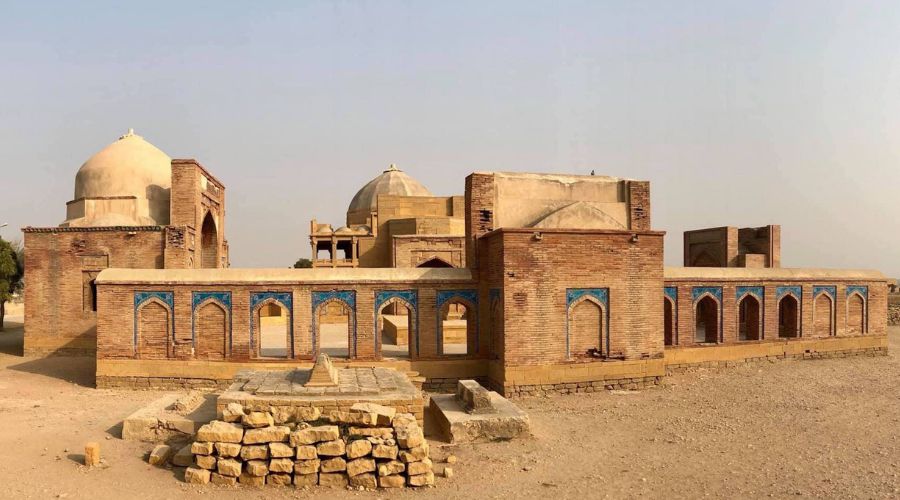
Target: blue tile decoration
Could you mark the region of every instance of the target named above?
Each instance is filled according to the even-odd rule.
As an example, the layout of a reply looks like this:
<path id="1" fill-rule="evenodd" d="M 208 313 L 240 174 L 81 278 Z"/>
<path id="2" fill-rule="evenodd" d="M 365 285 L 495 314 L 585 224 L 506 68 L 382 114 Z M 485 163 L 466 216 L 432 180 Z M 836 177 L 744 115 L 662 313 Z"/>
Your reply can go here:
<path id="1" fill-rule="evenodd" d="M 760 286 L 736 286 L 736 300 L 739 301 L 745 295 L 752 295 L 761 303 L 763 302 L 764 292 L 764 287 Z"/>
<path id="2" fill-rule="evenodd" d="M 836 286 L 813 286 L 813 298 L 815 299 L 819 295 L 823 293 L 827 294 L 831 297 L 833 301 L 836 300 Z"/>
<path id="3" fill-rule="evenodd" d="M 566 290 L 566 357 L 571 358 L 569 322 L 569 314 L 571 306 L 581 299 L 586 296 L 594 299 L 603 304 L 604 317 L 603 322 L 603 332 L 600 334 L 606 333 L 606 351 L 608 354 L 610 347 L 609 314 L 609 288 L 572 288 Z"/>
<path id="4" fill-rule="evenodd" d="M 846 294 L 848 297 L 854 293 L 859 293 L 863 298 L 867 300 L 868 287 L 866 286 L 855 285 L 851 285 L 846 287 Z"/>
<path id="5" fill-rule="evenodd" d="M 333 290 L 329 291 L 312 291 L 312 308 L 314 312 L 322 303 L 331 300 L 338 300 L 345 303 L 355 314 L 356 306 L 356 294 L 355 290 Z"/>
<path id="6" fill-rule="evenodd" d="M 228 315 L 229 324 L 232 320 L 231 308 L 232 304 L 232 293 L 227 291 L 223 292 L 194 291 L 192 294 L 192 344 L 196 349 L 196 338 L 195 317 L 198 307 L 203 303 L 209 300 L 215 301 L 224 308 Z M 232 343 L 231 329 L 232 325 L 229 325 L 229 334 L 228 343 L 230 352 L 233 346 Z"/>
<path id="7" fill-rule="evenodd" d="M 417 312 L 418 300 L 417 290 L 382 290 L 376 291 L 375 298 L 375 312 L 379 311 L 384 304 L 390 300 L 396 298 L 406 302 L 413 310 Z"/>
<path id="8" fill-rule="evenodd" d="M 678 340 L 679 331 L 678 326 L 678 290 L 676 286 L 668 286 L 664 288 L 664 295 L 670 299 L 672 303 L 673 337 L 673 345 L 678 345 L 679 341 Z"/>
<path id="9" fill-rule="evenodd" d="M 476 307 L 478 303 L 478 297 L 477 290 L 466 289 L 464 290 L 441 290 L 437 291 L 436 300 L 436 308 L 439 312 L 447 302 L 456 299 L 461 299 Z"/>
<path id="10" fill-rule="evenodd" d="M 692 301 L 695 302 L 701 297 L 707 293 L 715 298 L 721 303 L 722 299 L 722 287 L 707 287 L 693 287 L 692 292 Z"/>
<path id="11" fill-rule="evenodd" d="M 196 311 L 197 307 L 202 303 L 209 299 L 212 299 L 218 302 L 225 307 L 229 312 L 232 304 L 232 297 L 231 292 L 226 291 L 224 292 L 196 292 L 196 291 L 192 293 L 192 311 Z"/>
<path id="12" fill-rule="evenodd" d="M 311 292 L 312 300 L 312 342 L 314 355 L 318 350 L 318 340 L 316 334 L 318 322 L 318 316 L 317 311 L 320 306 L 325 303 L 332 300 L 343 302 L 345 306 L 349 309 L 349 326 L 351 330 L 352 345 L 350 349 L 349 357 L 352 358 L 356 356 L 357 348 L 356 297 L 356 290 L 332 290 L 328 291 L 315 291 Z"/>
<path id="13" fill-rule="evenodd" d="M 791 294 L 799 301 L 802 299 L 802 286 L 777 286 L 776 289 L 776 300 L 780 300 L 782 298 L 786 295 Z"/>
<path id="14" fill-rule="evenodd" d="M 566 301 L 567 310 L 575 302 L 585 296 L 589 296 L 594 298 L 605 306 L 608 306 L 608 288 L 579 288 L 577 289 L 566 289 Z"/>
<path id="15" fill-rule="evenodd" d="M 269 291 L 265 292 L 256 292 L 251 294 L 250 299 L 250 352 L 255 353 L 254 349 L 255 345 L 253 332 L 255 331 L 254 327 L 255 309 L 262 303 L 269 300 L 273 300 L 286 309 L 290 318 L 288 327 L 290 351 L 289 358 L 293 358 L 294 354 L 293 317 L 292 296 L 292 292 L 280 292 Z"/>
<path id="16" fill-rule="evenodd" d="M 437 352 L 443 355 L 442 348 L 442 338 L 443 334 L 441 312 L 444 305 L 453 300 L 460 300 L 467 302 L 468 321 L 475 321 L 474 334 L 475 353 L 477 354 L 479 347 L 478 302 L 478 295 L 477 290 L 469 289 L 463 289 L 461 290 L 438 290 L 436 296 L 436 310 Z M 469 306 L 472 310 L 468 310 Z"/>
<path id="17" fill-rule="evenodd" d="M 136 355 L 138 342 L 138 310 L 144 303 L 154 298 L 159 300 L 168 305 L 170 315 L 174 315 L 174 292 L 168 291 L 142 291 L 134 293 L 133 338 L 133 348 Z M 172 325 L 173 344 L 175 340 L 174 318 L 170 318 L 170 322 Z"/>
<path id="18" fill-rule="evenodd" d="M 419 329 L 418 300 L 418 290 L 380 290 L 375 292 L 375 306 L 374 310 L 375 318 L 375 325 L 374 332 L 376 353 L 378 352 L 381 340 L 381 337 L 377 327 L 378 323 L 378 315 L 383 305 L 392 299 L 398 299 L 405 303 L 410 308 L 415 316 L 415 330 L 414 334 L 416 354 L 419 352 L 419 337 L 418 333 Z"/>

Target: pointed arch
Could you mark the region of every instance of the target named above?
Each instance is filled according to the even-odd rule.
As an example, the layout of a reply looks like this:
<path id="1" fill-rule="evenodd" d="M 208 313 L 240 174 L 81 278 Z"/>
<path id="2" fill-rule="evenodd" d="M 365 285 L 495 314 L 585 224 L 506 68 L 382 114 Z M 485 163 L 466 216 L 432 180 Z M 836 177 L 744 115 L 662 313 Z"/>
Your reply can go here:
<path id="1" fill-rule="evenodd" d="M 835 310 L 833 296 L 825 292 L 820 292 L 814 297 L 813 304 L 813 333 L 815 337 L 828 337 L 834 335 L 834 322 Z"/>
<path id="2" fill-rule="evenodd" d="M 664 346 L 672 346 L 677 345 L 677 310 L 674 302 L 669 296 L 664 296 Z"/>
<path id="3" fill-rule="evenodd" d="M 288 293 L 265 293 L 254 295 L 251 299 L 251 356 L 258 358 L 283 358 L 290 359 L 294 357 L 293 321 L 293 313 Z M 269 324 L 263 321 L 262 310 L 271 306 L 280 307 L 282 314 L 277 316 L 285 319 Z"/>
<path id="4" fill-rule="evenodd" d="M 437 256 L 432 256 L 416 265 L 417 268 L 451 268 L 455 267 L 449 262 Z"/>
<path id="5" fill-rule="evenodd" d="M 391 350 L 395 356 L 412 358 L 415 349 L 418 356 L 418 315 L 415 305 L 405 298 L 397 295 L 393 295 L 380 302 L 377 302 L 375 339 L 377 356 L 382 356 L 385 344 L 390 340 L 390 344 L 397 347 Z M 399 327 L 397 328 L 396 320 L 402 320 L 402 315 L 394 315 L 390 318 L 391 328 L 385 328 L 385 317 L 384 310 L 390 306 L 403 307 L 406 311 L 406 331 L 405 336 Z M 405 346 L 405 356 L 402 351 Z"/>
<path id="6" fill-rule="evenodd" d="M 800 309 L 800 300 L 794 292 L 790 291 L 782 295 L 778 300 L 778 334 L 779 338 L 796 338 L 800 336 L 800 324 L 801 320 Z"/>
<path id="7" fill-rule="evenodd" d="M 763 310 L 761 301 L 755 293 L 747 292 L 738 298 L 737 328 L 739 341 L 753 341 L 762 339 L 762 329 L 763 321 L 762 312 Z"/>
<path id="8" fill-rule="evenodd" d="M 719 343 L 721 335 L 721 303 L 715 294 L 708 292 L 703 292 L 694 300 L 694 307 L 695 343 Z"/>
<path id="9" fill-rule="evenodd" d="M 867 299 L 860 292 L 854 291 L 847 296 L 846 326 L 848 334 L 855 335 L 867 334 Z"/>
<path id="10" fill-rule="evenodd" d="M 136 312 L 135 357 L 139 359 L 166 359 L 174 356 L 174 348 L 171 309 L 168 304 L 158 297 L 153 296 L 143 301 L 138 307 Z"/>
<path id="11" fill-rule="evenodd" d="M 207 211 L 203 219 L 201 227 L 201 239 L 200 252 L 201 256 L 200 260 L 201 264 L 201 268 L 219 268 L 219 260 L 218 229 L 214 218 L 211 211 Z"/>
<path id="12" fill-rule="evenodd" d="M 572 302 L 569 307 L 567 317 L 567 355 L 568 359 L 596 357 L 606 358 L 609 354 L 609 341 L 607 333 L 607 305 L 595 296 L 586 294 Z"/>
<path id="13" fill-rule="evenodd" d="M 340 291 L 318 292 L 313 291 L 313 348 L 315 355 L 327 348 L 330 352 L 328 356 L 341 358 L 345 357 L 349 359 L 355 358 L 357 354 L 356 322 L 355 291 Z M 323 337 L 323 323 L 321 316 L 331 304 L 339 305 L 347 312 L 346 347 L 341 339 L 337 338 L 333 339 L 336 345 L 331 345 L 332 339 Z M 329 324 L 328 328 L 334 328 L 334 324 Z"/>
<path id="14" fill-rule="evenodd" d="M 210 360 L 222 360 L 228 356 L 231 334 L 231 320 L 229 308 L 216 298 L 210 297 L 199 303 L 194 312 L 194 354 L 196 358 Z"/>

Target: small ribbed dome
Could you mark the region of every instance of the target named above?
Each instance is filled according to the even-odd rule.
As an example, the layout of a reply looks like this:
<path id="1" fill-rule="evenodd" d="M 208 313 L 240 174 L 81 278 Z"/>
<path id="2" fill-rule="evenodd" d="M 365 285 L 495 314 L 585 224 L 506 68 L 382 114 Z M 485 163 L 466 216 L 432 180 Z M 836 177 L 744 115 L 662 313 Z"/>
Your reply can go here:
<path id="1" fill-rule="evenodd" d="M 91 198 L 137 197 L 136 216 L 142 220 L 148 217 L 157 224 L 163 225 L 169 223 L 169 204 L 171 184 L 171 158 L 162 151 L 129 130 L 129 132 L 94 155 L 83 164 L 77 173 L 75 181 L 74 199 Z"/>
<path id="2" fill-rule="evenodd" d="M 432 196 L 431 192 L 423 185 L 399 169 L 392 163 L 388 169 L 361 188 L 353 198 L 348 209 L 348 224 L 362 224 L 366 223 L 365 217 L 377 208 L 377 195 L 382 194 L 408 196 Z"/>

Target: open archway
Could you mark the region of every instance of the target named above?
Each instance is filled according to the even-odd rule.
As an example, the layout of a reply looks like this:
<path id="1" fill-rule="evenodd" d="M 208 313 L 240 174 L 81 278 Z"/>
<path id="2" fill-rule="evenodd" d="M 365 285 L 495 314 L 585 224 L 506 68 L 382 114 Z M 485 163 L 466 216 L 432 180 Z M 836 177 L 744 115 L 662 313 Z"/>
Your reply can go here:
<path id="1" fill-rule="evenodd" d="M 318 306 L 316 313 L 316 335 L 319 351 L 328 355 L 333 358 L 349 359 L 352 355 L 352 337 L 354 329 L 354 319 L 351 307 L 344 301 L 337 299 L 330 299 Z"/>
<path id="2" fill-rule="evenodd" d="M 257 306 L 254 315 L 254 323 L 257 329 L 256 336 L 258 341 L 256 356 L 262 358 L 290 358 L 292 354 L 292 340 L 291 324 L 292 320 L 290 310 L 278 300 L 269 299 Z"/>
<path id="3" fill-rule="evenodd" d="M 800 316 L 799 315 L 799 301 L 791 294 L 787 294 L 779 300 L 778 310 L 779 338 L 794 338 L 798 337 Z"/>
<path id="4" fill-rule="evenodd" d="M 411 357 L 412 347 L 415 341 L 416 329 L 416 321 L 414 309 L 405 301 L 395 298 L 384 303 L 379 309 L 377 317 L 377 327 L 382 356 L 389 358 L 403 359 Z"/>
<path id="5" fill-rule="evenodd" d="M 712 297 L 708 295 L 700 299 L 695 306 L 695 343 L 717 343 L 719 336 L 719 303 Z"/>
<path id="6" fill-rule="evenodd" d="M 673 302 L 670 298 L 664 298 L 664 346 L 671 346 L 675 345 L 675 314 Z"/>
<path id="7" fill-rule="evenodd" d="M 215 268 L 219 267 L 218 263 L 219 259 L 218 250 L 218 237 L 216 225 L 211 212 L 208 212 L 204 218 L 201 230 L 201 268 Z"/>
<path id="8" fill-rule="evenodd" d="M 469 340 L 473 338 L 474 318 L 474 307 L 460 299 L 451 299 L 441 307 L 439 321 L 440 354 L 447 355 L 466 355 L 470 353 Z"/>
<path id="9" fill-rule="evenodd" d="M 738 308 L 738 339 L 742 341 L 755 340 L 760 340 L 761 336 L 761 306 L 759 300 L 751 294 L 747 294 L 740 300 Z"/>

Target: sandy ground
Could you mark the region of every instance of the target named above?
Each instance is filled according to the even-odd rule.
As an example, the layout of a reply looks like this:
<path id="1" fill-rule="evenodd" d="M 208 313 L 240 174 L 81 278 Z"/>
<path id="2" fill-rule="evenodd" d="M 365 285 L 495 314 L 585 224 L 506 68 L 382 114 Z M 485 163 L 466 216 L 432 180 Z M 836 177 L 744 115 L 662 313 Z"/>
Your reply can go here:
<path id="1" fill-rule="evenodd" d="M 179 472 L 148 466 L 144 459 L 151 446 L 118 440 L 121 419 L 160 394 L 92 389 L 94 362 L 87 358 L 21 358 L 21 327 L 14 323 L 0 338 L 0 482 L 3 498 L 290 498 L 294 497 L 429 498 L 527 498 L 552 496 L 556 498 L 707 497 L 728 498 L 801 496 L 871 498 L 900 497 L 900 347 L 900 328 L 891 328 L 891 353 L 889 357 L 780 362 L 717 373 L 701 371 L 669 378 L 664 387 L 643 391 L 528 399 L 519 402 L 532 417 L 535 439 L 446 447 L 434 441 L 432 454 L 438 461 L 451 452 L 460 457 L 451 479 L 438 478 L 437 488 L 422 491 L 354 492 L 339 490 L 302 491 L 269 487 L 261 490 L 188 485 L 178 480 Z M 106 466 L 89 470 L 79 465 L 85 441 L 100 441 Z"/>

